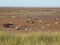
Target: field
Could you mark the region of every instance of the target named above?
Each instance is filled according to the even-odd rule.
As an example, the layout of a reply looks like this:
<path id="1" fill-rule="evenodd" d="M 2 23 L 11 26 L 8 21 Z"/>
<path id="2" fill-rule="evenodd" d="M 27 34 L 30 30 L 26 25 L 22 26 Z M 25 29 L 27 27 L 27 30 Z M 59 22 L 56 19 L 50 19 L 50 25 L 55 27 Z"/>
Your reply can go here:
<path id="1" fill-rule="evenodd" d="M 48 32 L 39 32 L 29 33 L 25 33 L 17 34 L 16 33 L 14 34 L 15 33 L 11 34 L 2 33 L 0 31 L 0 45 L 60 45 L 60 32 L 50 32 L 52 33 Z"/>
<path id="2" fill-rule="evenodd" d="M 0 8 L 0 45 L 60 45 L 60 8 Z"/>

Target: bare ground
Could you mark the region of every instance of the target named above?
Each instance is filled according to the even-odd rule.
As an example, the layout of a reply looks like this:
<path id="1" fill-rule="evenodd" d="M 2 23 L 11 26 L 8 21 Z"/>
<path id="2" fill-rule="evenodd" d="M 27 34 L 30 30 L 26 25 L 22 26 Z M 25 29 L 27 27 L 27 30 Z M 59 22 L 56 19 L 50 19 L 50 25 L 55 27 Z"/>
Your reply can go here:
<path id="1" fill-rule="evenodd" d="M 0 8 L 0 29 L 1 33 L 2 31 L 6 32 L 10 33 L 8 32 L 13 33 L 14 32 L 15 34 L 15 32 L 19 33 L 24 32 L 30 32 L 43 31 L 60 31 L 60 8 L 13 8 L 15 9 L 11 8 L 6 8 L 8 9 L 4 8 Z M 4 24 L 7 23 L 11 22 L 12 22 L 13 26 L 12 28 L 6 28 L 2 25 Z M 17 28 L 19 24 L 21 26 L 19 28 L 21 29 L 17 30 L 16 31 L 16 26 Z M 30 17 L 31 21 L 29 21 L 29 20 Z M 28 23 L 26 22 L 28 21 L 30 22 Z M 32 24 L 32 22 L 33 22 L 33 23 Z"/>

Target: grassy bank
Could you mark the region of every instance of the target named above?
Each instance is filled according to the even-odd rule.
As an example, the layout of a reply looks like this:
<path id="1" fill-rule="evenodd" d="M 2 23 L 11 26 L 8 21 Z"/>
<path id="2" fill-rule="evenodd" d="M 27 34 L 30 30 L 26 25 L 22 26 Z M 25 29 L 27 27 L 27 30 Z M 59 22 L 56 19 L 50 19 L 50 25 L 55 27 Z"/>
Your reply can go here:
<path id="1" fill-rule="evenodd" d="M 58 32 L 54 32 L 50 33 L 46 32 L 42 33 L 44 32 L 39 32 L 35 33 L 30 33 L 18 34 L 12 34 L 0 33 L 0 45 L 60 45 L 60 33 Z"/>

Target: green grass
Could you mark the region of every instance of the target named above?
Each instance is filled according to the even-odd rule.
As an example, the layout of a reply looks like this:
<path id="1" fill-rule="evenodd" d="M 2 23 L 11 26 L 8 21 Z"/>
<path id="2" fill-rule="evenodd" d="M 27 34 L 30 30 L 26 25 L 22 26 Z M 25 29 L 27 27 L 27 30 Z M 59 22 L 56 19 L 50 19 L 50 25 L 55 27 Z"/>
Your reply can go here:
<path id="1" fill-rule="evenodd" d="M 11 34 L 1 33 L 0 31 L 0 45 L 60 45 L 60 33 L 58 32 L 50 32 L 52 33 L 46 32 L 39 32 L 31 33 L 27 33 L 15 34 Z"/>

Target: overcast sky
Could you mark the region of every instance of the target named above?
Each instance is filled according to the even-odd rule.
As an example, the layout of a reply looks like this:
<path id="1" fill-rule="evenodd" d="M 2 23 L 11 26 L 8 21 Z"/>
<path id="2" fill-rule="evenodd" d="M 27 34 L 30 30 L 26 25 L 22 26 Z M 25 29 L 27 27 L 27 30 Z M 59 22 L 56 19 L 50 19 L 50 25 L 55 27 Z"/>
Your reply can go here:
<path id="1" fill-rule="evenodd" d="M 60 0 L 0 0 L 0 7 L 60 7 Z"/>

